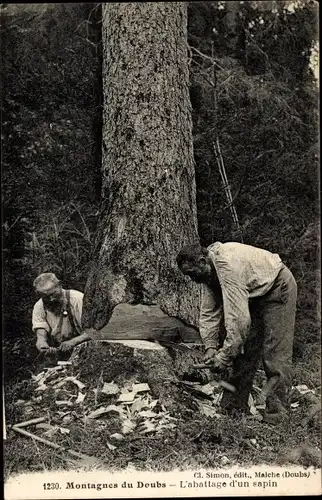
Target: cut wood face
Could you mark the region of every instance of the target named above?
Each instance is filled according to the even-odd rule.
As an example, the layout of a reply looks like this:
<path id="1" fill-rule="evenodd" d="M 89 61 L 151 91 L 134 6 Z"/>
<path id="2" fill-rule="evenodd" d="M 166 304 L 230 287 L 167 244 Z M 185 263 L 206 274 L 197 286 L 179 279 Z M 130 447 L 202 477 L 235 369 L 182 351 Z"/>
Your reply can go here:
<path id="1" fill-rule="evenodd" d="M 108 324 L 99 330 L 92 329 L 86 330 L 94 340 L 132 340 L 159 340 L 175 342 L 180 342 L 184 341 L 197 343 L 201 341 L 198 331 L 191 327 L 187 326 L 177 318 L 170 317 L 161 310 L 159 306 L 155 305 L 148 306 L 139 304 L 135 305 L 127 304 L 119 304 L 114 310 L 111 319 Z"/>
<path id="2" fill-rule="evenodd" d="M 145 340 L 99 340 L 102 342 L 115 343 L 122 344 L 122 345 L 136 349 L 151 350 L 155 350 L 159 351 L 166 350 L 166 348 L 157 343 Z"/>

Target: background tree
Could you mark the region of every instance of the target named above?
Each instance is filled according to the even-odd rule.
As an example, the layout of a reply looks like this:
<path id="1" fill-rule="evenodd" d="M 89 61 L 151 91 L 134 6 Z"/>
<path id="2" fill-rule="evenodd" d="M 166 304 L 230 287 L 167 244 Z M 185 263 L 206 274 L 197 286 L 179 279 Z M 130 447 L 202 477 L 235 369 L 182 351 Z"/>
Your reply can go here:
<path id="1" fill-rule="evenodd" d="M 85 291 L 83 326 L 99 329 L 107 323 L 114 306 L 122 302 L 160 305 L 165 312 L 191 323 L 197 320 L 197 292 L 176 268 L 175 257 L 181 246 L 197 239 L 197 228 L 191 110 L 189 95 L 189 79 L 187 59 L 187 22 L 186 3 L 166 2 L 150 3 L 136 2 L 134 3 L 110 3 L 103 6 L 102 26 L 103 32 L 103 91 L 104 95 L 102 168 L 103 172 L 102 203 L 91 268 Z"/>

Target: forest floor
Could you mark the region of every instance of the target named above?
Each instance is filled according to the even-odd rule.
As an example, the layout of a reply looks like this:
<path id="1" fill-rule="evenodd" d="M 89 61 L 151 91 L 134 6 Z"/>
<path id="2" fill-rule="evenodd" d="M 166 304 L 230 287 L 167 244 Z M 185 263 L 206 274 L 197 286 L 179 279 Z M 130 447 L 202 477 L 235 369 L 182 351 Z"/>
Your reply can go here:
<path id="1" fill-rule="evenodd" d="M 204 383 L 181 380 L 180 399 L 177 410 L 169 409 L 159 400 L 158 395 L 144 375 L 127 372 L 114 377 L 108 366 L 101 366 L 93 360 L 91 372 L 86 370 L 86 363 L 80 369 L 72 364 L 55 364 L 41 369 L 29 379 L 16 383 L 6 390 L 6 417 L 7 435 L 4 444 L 5 478 L 23 472 L 75 469 L 105 469 L 115 471 L 131 467 L 138 470 L 163 471 L 240 466 L 291 464 L 306 466 L 321 466 L 321 444 L 320 440 L 321 420 L 320 393 L 318 367 L 313 365 L 311 360 L 294 362 L 296 385 L 293 389 L 290 420 L 272 426 L 261 421 L 262 402 L 258 399 L 261 387 L 264 382 L 263 372 L 259 370 L 254 383 L 248 414 L 226 415 L 220 411 L 221 388 L 216 382 Z M 40 417 L 41 422 L 24 428 L 29 432 L 64 447 L 65 451 L 54 450 L 43 443 L 17 433 L 13 428 L 15 424 Z M 111 360 L 112 366 L 124 365 L 124 352 L 116 349 Z M 71 456 L 67 449 L 81 453 L 82 457 Z"/>

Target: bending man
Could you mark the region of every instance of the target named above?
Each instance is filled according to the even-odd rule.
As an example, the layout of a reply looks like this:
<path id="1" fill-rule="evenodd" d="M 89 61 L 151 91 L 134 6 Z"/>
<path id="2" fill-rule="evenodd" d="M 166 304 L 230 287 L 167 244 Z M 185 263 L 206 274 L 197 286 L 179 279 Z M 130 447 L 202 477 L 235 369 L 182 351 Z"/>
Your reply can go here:
<path id="1" fill-rule="evenodd" d="M 228 409 L 247 409 L 248 398 L 261 354 L 268 382 L 274 382 L 271 392 L 267 397 L 264 418 L 267 422 L 275 422 L 288 414 L 290 392 L 292 385 L 291 369 L 297 293 L 297 285 L 291 272 L 283 263 L 278 255 L 259 248 L 234 242 L 224 243 L 216 242 L 206 249 L 197 244 L 184 247 L 177 256 L 177 263 L 182 272 L 201 285 L 200 333 L 206 349 L 205 360 L 213 370 L 232 374 L 229 382 L 237 388 L 234 394 L 224 391 L 221 405 Z M 252 319 L 258 328 L 250 330 Z"/>

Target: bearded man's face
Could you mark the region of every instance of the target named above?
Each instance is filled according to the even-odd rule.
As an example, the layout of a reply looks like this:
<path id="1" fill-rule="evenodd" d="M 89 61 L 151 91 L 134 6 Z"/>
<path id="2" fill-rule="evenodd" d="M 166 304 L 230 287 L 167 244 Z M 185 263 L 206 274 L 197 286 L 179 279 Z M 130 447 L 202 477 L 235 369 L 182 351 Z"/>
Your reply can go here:
<path id="1" fill-rule="evenodd" d="M 43 302 L 46 308 L 50 311 L 54 313 L 60 313 L 62 307 L 63 301 L 62 287 L 60 285 L 47 292 L 45 292 L 41 294 Z"/>

